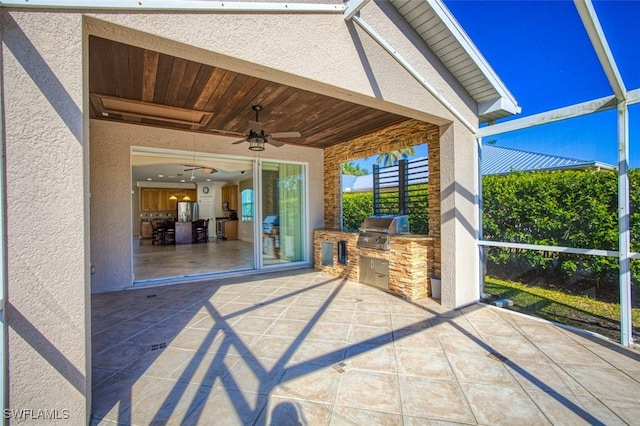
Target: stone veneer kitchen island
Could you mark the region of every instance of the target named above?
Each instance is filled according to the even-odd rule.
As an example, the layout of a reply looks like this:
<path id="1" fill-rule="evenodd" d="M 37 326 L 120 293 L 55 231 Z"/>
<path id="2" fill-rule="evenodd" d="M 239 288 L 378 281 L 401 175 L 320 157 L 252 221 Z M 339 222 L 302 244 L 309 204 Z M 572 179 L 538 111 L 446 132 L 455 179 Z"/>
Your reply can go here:
<path id="1" fill-rule="evenodd" d="M 389 269 L 389 292 L 409 300 L 420 299 L 431 295 L 430 277 L 434 272 L 434 253 L 439 250 L 439 240 L 425 235 L 403 234 L 391 236 L 391 247 L 389 251 L 356 247 L 358 232 L 350 232 L 337 229 L 316 229 L 314 233 L 314 268 L 327 272 L 333 275 L 347 278 L 353 281 L 360 282 L 360 275 L 359 266 L 361 257 L 380 259 L 388 261 Z M 323 264 L 322 247 L 324 243 L 333 243 L 333 256 L 331 264 Z M 338 263 L 338 241 L 347 241 L 347 258 L 346 264 Z"/>

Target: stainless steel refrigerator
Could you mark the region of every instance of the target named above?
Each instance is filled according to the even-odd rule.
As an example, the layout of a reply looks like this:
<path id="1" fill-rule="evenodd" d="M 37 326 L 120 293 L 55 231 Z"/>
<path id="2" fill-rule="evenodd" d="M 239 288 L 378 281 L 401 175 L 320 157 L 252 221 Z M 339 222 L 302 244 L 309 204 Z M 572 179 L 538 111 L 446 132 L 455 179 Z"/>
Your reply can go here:
<path id="1" fill-rule="evenodd" d="M 193 222 L 199 219 L 198 207 L 198 203 L 194 201 L 178 201 L 177 204 L 177 222 Z"/>

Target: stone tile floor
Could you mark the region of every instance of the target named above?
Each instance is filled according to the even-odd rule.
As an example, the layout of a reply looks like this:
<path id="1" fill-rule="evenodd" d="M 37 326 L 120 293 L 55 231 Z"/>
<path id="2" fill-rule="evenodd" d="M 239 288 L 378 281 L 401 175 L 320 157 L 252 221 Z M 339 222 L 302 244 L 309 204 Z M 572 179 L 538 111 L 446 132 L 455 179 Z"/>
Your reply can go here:
<path id="1" fill-rule="evenodd" d="M 93 424 L 194 424 L 321 425 L 528 424 L 640 424 L 640 353 L 611 342 L 497 308 L 477 305 L 450 312 L 432 299 L 411 303 L 372 288 L 310 269 L 137 290 L 93 296 Z"/>

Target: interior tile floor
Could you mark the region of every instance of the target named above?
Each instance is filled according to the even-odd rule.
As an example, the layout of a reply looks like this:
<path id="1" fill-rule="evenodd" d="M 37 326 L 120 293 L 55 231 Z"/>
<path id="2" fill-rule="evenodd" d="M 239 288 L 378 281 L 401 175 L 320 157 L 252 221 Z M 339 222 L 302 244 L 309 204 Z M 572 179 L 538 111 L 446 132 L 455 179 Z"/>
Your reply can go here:
<path id="1" fill-rule="evenodd" d="M 481 424 L 485 425 L 588 424 L 637 424 L 640 420 L 640 353 L 609 341 L 497 308 L 479 305 L 451 311 L 429 298 L 413 304 L 373 288 L 308 269 L 199 283 L 141 289 L 93 296 L 93 375 L 92 424 L 277 425 L 368 425 Z"/>
<path id="2" fill-rule="evenodd" d="M 239 240 L 225 240 L 210 238 L 209 243 L 158 245 L 152 245 L 150 239 L 142 240 L 136 237 L 133 241 L 133 262 L 135 281 L 141 281 L 172 277 L 193 275 L 250 269 L 254 267 L 253 243 Z"/>

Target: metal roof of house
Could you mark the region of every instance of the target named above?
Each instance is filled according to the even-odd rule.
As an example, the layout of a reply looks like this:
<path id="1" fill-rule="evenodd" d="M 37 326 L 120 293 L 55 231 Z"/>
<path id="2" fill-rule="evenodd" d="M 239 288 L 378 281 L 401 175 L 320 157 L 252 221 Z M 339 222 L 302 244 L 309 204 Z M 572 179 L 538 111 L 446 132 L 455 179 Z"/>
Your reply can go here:
<path id="1" fill-rule="evenodd" d="M 517 171 L 530 171 L 595 168 L 607 170 L 613 170 L 615 166 L 592 160 L 582 160 L 573 158 L 537 153 L 509 148 L 487 145 L 482 147 L 482 175 L 498 175 L 511 173 Z M 373 187 L 373 174 L 358 176 L 342 175 L 342 192 L 361 192 L 370 191 Z M 415 174 L 412 178 L 410 184 L 428 183 L 428 171 Z M 412 161 L 425 159 L 423 156 Z"/>
<path id="2" fill-rule="evenodd" d="M 592 160 L 584 160 L 566 157 L 531 152 L 509 148 L 490 145 L 485 145 L 482 149 L 482 175 L 506 174 L 515 171 L 551 170 L 560 169 L 572 169 L 599 168 L 607 170 L 613 170 L 615 166 Z"/>
<path id="3" fill-rule="evenodd" d="M 429 47 L 462 85 L 478 104 L 477 114 L 481 123 L 493 121 L 497 119 L 519 113 L 521 109 L 515 98 L 498 76 L 464 30 L 441 0 L 391 0 L 391 2 Z"/>

